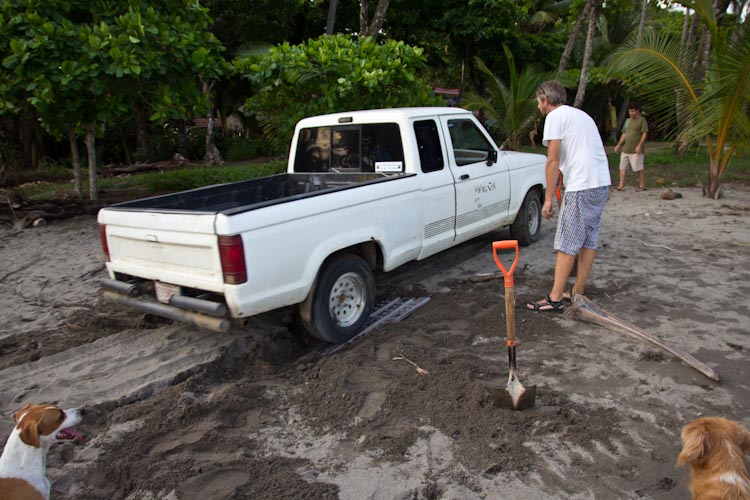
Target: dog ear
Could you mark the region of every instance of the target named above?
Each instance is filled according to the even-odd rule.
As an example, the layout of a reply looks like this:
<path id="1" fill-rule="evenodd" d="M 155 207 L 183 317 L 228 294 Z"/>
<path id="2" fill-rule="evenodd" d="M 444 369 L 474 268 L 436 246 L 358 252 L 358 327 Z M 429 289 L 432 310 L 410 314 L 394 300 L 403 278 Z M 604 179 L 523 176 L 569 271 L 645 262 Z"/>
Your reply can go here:
<path id="1" fill-rule="evenodd" d="M 687 463 L 692 463 L 702 458 L 706 453 L 710 446 L 710 437 L 703 426 L 698 423 L 694 422 L 683 427 L 681 436 L 683 443 L 683 448 L 677 459 L 677 466 L 681 466 Z"/>
<path id="2" fill-rule="evenodd" d="M 19 435 L 22 441 L 28 445 L 38 448 L 40 447 L 39 430 L 40 419 L 31 419 L 27 418 L 22 422 Z"/>
<path id="3" fill-rule="evenodd" d="M 18 423 L 18 421 L 21 415 L 30 407 L 31 407 L 31 403 L 27 403 L 19 410 L 13 414 L 13 418 L 16 423 Z"/>

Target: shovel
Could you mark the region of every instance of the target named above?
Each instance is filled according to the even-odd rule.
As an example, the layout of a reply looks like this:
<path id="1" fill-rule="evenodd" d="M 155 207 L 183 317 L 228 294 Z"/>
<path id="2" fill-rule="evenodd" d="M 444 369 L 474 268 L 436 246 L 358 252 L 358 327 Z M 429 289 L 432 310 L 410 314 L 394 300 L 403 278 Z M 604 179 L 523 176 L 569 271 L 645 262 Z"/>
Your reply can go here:
<path id="1" fill-rule="evenodd" d="M 514 240 L 507 241 L 497 241 L 492 244 L 494 261 L 503 273 L 505 292 L 506 326 L 509 366 L 509 377 L 505 389 L 499 388 L 493 391 L 494 406 L 516 410 L 521 410 L 532 408 L 535 404 L 536 386 L 524 387 L 518 379 L 516 372 L 516 347 L 517 343 L 515 333 L 515 299 L 513 273 L 518 263 L 519 255 L 518 241 Z M 497 251 L 504 249 L 515 249 L 515 259 L 508 271 L 498 257 Z"/>

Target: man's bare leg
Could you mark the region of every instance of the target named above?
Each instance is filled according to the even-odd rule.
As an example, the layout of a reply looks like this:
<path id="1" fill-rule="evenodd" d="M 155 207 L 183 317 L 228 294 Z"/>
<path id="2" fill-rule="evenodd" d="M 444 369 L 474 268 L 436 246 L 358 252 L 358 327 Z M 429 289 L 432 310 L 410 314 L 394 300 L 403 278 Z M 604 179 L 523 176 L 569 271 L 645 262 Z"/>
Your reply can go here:
<path id="1" fill-rule="evenodd" d="M 576 256 L 567 254 L 558 250 L 555 268 L 554 280 L 552 290 L 550 293 L 550 300 L 556 302 L 561 301 L 562 300 L 566 285 L 574 264 Z M 579 261 L 578 268 L 580 273 L 581 266 L 580 259 Z"/>
<path id="2" fill-rule="evenodd" d="M 583 248 L 579 251 L 578 258 L 576 280 L 573 289 L 574 293 L 578 293 L 583 294 L 586 288 L 587 280 L 594 262 L 596 251 L 593 249 Z"/>
<path id="3" fill-rule="evenodd" d="M 619 184 L 617 189 L 621 191 L 624 189 L 626 174 L 626 170 L 620 168 L 619 173 Z"/>

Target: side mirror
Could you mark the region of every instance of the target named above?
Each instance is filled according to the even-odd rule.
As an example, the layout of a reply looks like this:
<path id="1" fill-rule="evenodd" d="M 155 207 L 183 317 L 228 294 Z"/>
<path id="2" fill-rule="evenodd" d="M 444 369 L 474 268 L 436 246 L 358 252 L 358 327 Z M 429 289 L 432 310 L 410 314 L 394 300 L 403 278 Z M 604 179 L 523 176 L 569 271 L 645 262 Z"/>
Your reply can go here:
<path id="1" fill-rule="evenodd" d="M 497 150 L 493 149 L 492 149 L 488 151 L 488 154 L 486 162 L 487 166 L 491 166 L 495 163 L 497 162 L 498 155 Z"/>

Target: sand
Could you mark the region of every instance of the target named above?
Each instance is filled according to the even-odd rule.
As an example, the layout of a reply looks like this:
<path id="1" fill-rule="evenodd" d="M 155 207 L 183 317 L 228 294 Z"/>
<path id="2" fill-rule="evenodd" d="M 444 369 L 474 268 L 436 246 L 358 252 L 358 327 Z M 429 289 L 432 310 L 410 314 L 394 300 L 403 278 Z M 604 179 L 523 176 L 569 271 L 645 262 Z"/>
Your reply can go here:
<path id="1" fill-rule="evenodd" d="M 560 315 L 516 310 L 519 378 L 525 386 L 537 385 L 536 406 L 520 413 L 494 407 L 491 395 L 507 381 L 502 279 L 474 280 L 475 275 L 495 272 L 490 243 L 510 236 L 502 230 L 377 278 L 379 298 L 430 297 L 430 301 L 399 323 L 385 325 L 336 352 L 304 335 L 292 307 L 259 316 L 224 336 L 151 317 L 98 300 L 97 280 L 104 275 L 95 219 L 86 215 L 17 232 L 0 227 L 0 433 L 5 437 L 12 427 L 11 414 L 26 402 L 57 402 L 64 407 L 83 406 L 89 411 L 78 429 L 88 438 L 84 444 L 67 443 L 50 450 L 48 468 L 54 499 L 686 499 L 686 472 L 675 467 L 681 427 L 698 416 L 719 415 L 749 424 L 748 354 L 750 350 L 750 187 L 729 184 L 721 200 L 705 200 L 698 189 L 674 189 L 684 197 L 662 201 L 659 190 L 612 192 L 605 216 L 600 248 L 586 295 L 600 307 L 701 360 L 720 373 L 718 384 L 653 345 Z M 544 222 L 541 241 L 522 250 L 515 281 L 518 303 L 547 294 L 554 264 L 554 220 Z M 402 356 L 430 373 L 421 374 Z"/>

